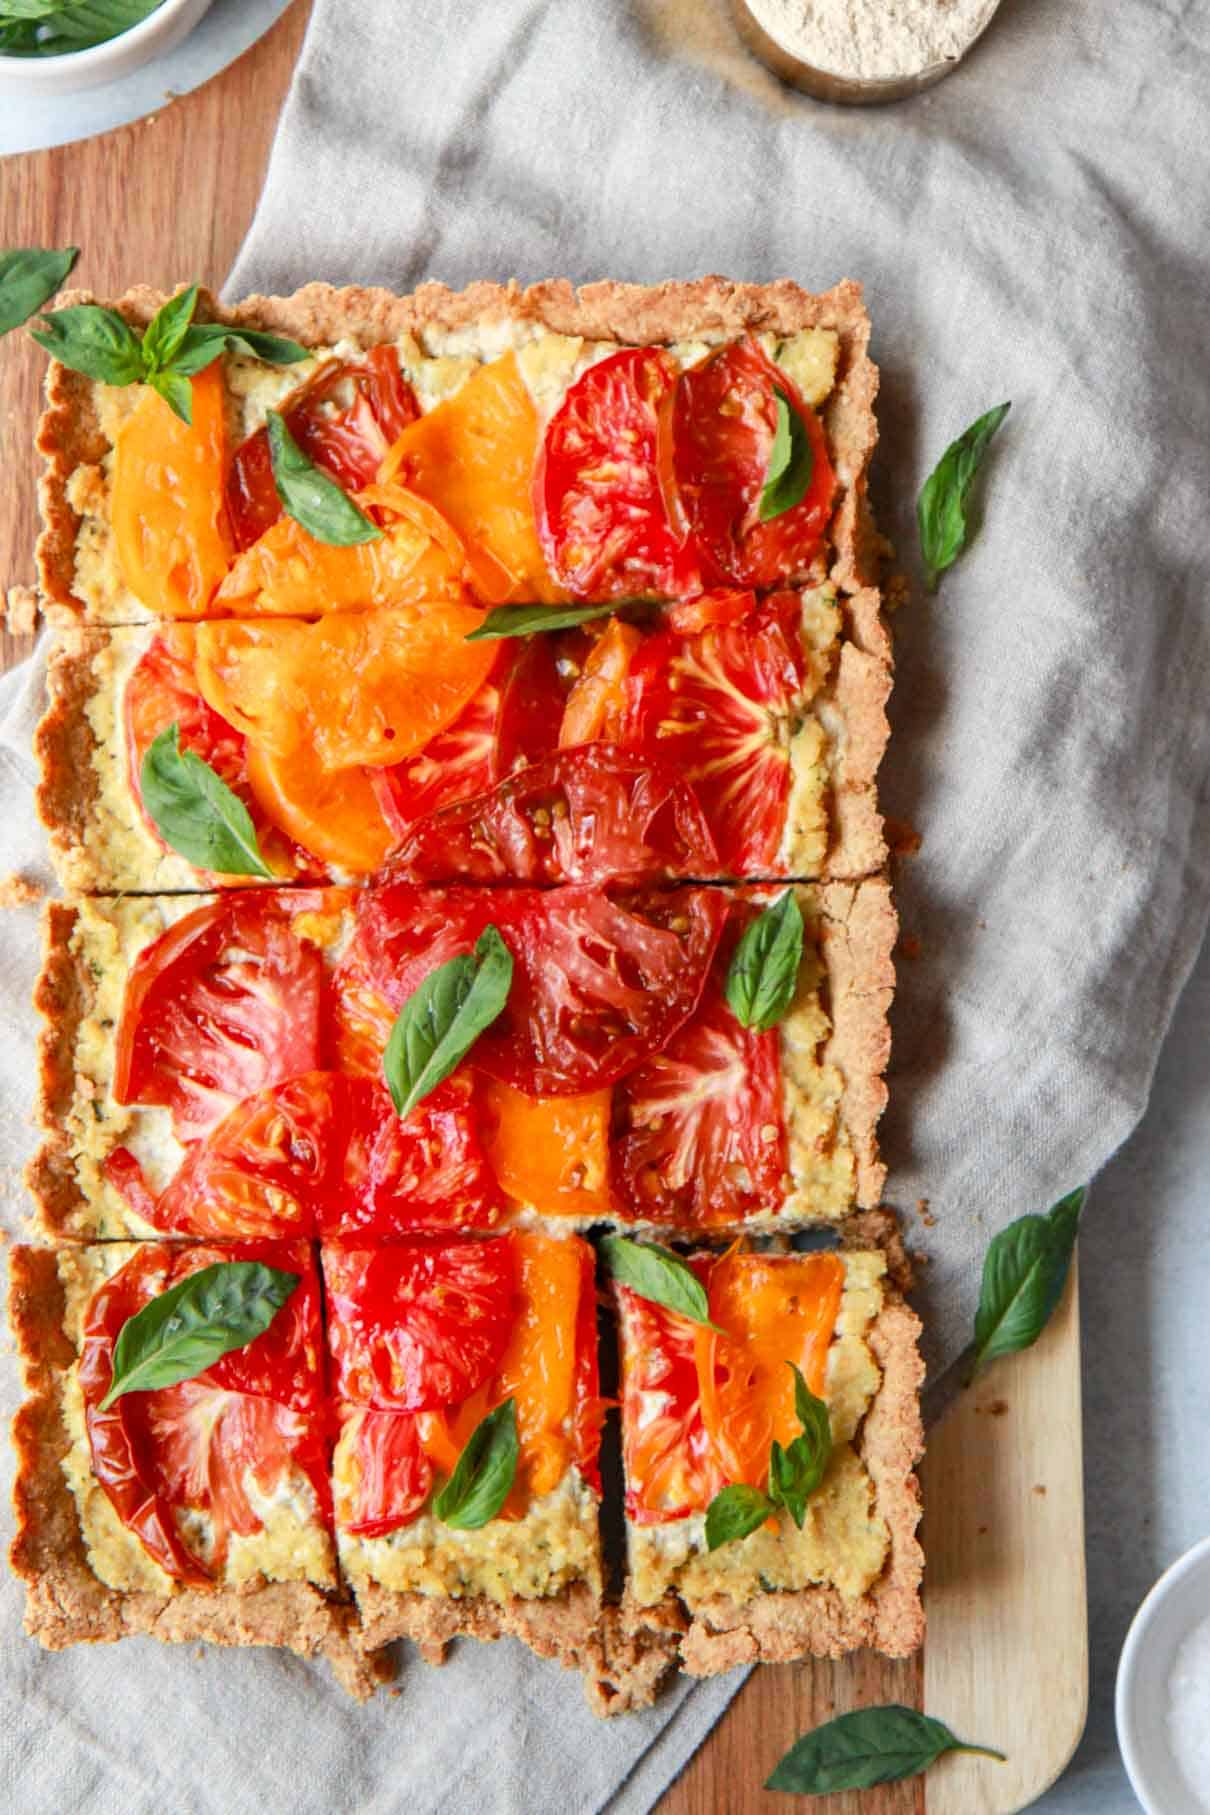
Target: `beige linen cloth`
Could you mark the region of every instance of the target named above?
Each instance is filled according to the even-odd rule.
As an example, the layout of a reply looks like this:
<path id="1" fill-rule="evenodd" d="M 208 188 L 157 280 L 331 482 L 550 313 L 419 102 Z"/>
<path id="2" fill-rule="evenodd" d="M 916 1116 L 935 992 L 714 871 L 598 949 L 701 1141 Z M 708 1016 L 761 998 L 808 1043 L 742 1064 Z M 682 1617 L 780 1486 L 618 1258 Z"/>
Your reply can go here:
<path id="1" fill-rule="evenodd" d="M 1210 24 L 1195 0 L 1009 0 L 967 66 L 915 102 L 877 111 L 829 110 L 783 90 L 739 49 L 721 0 L 317 0 L 258 214 L 228 292 L 287 291 L 311 277 L 409 288 L 426 278 L 727 276 L 865 281 L 883 379 L 876 498 L 882 523 L 911 558 L 914 494 L 944 445 L 977 414 L 1008 397 L 1014 406 L 986 464 L 982 529 L 933 601 L 919 597 L 896 617 L 895 735 L 881 781 L 888 810 L 924 836 L 899 885 L 900 914 L 920 953 L 901 962 L 887 1147 L 892 1200 L 929 1257 L 921 1297 L 935 1378 L 965 1345 L 989 1233 L 1095 1173 L 1142 1114 L 1161 1038 L 1204 931 L 1210 887 L 1210 534 L 1210 377 L 1205 348 L 1210 202 Z M 655 1713 L 600 1728 L 583 1711 L 576 1684 L 512 1646 L 459 1647 L 444 1673 L 408 1667 L 400 1697 L 355 1709 L 306 1664 L 257 1654 L 177 1653 L 141 1640 L 117 1651 L 43 1657 L 19 1637 L 18 1594 L 4 1588 L 0 1800 L 23 1811 L 466 1811 L 639 1811 L 651 1806 L 737 1684 L 678 1689 Z M 33 915 L 4 919 L 0 1011 L 9 1227 L 16 1228 L 32 1061 Z M 35 671 L 5 694 L 0 871 L 38 863 L 27 741 L 40 681 Z"/>

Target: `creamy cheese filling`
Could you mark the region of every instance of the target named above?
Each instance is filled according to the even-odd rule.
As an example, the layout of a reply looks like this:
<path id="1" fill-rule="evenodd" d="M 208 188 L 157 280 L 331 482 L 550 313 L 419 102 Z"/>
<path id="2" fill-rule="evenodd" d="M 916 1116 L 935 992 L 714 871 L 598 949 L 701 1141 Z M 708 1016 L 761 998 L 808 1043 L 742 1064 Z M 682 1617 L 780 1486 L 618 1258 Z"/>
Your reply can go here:
<path id="1" fill-rule="evenodd" d="M 587 1582 L 598 1595 L 602 1587 L 597 1496 L 573 1466 L 553 1490 L 534 1502 L 521 1520 L 494 1519 L 478 1530 L 454 1530 L 428 1513 L 380 1538 L 354 1537 L 342 1525 L 350 1518 L 357 1482 L 355 1452 L 356 1420 L 347 1422 L 335 1451 L 334 1478 L 338 1548 L 342 1569 L 357 1591 L 370 1584 L 396 1591 L 455 1598 L 484 1596 L 498 1603 L 554 1596 L 573 1583 Z"/>
<path id="2" fill-rule="evenodd" d="M 589 366 L 618 349 L 617 343 L 556 334 L 538 324 L 504 319 L 453 330 L 427 329 L 419 339 L 405 334 L 396 344 L 402 368 L 424 413 L 455 394 L 480 365 L 515 348 L 522 374 L 543 423 L 554 412 L 570 384 Z M 67 499 L 81 519 L 76 539 L 75 592 L 86 603 L 95 622 L 144 623 L 152 615 L 124 584 L 109 521 L 108 495 L 113 459 L 111 450 L 99 463 L 79 466 L 68 481 Z M 229 432 L 234 444 L 263 425 L 267 410 L 276 407 L 328 357 L 356 359 L 363 348 L 351 336 L 331 347 L 316 348 L 311 359 L 289 367 L 271 367 L 243 356 L 224 356 Z M 820 326 L 785 337 L 757 335 L 766 353 L 791 377 L 806 402 L 818 408 L 834 388 L 839 352 L 838 334 Z M 120 426 L 143 392 L 140 386 L 117 387 L 95 384 L 93 393 L 103 435 L 112 445 Z M 682 370 L 695 364 L 730 336 L 718 334 L 674 343 L 667 350 Z"/>
<path id="3" fill-rule="evenodd" d="M 865 1337 L 881 1305 L 885 1258 L 879 1253 L 844 1254 L 846 1281 L 835 1335 L 829 1354 L 824 1394 L 829 1410 L 834 1447 L 824 1482 L 810 1500 L 801 1532 L 785 1512 L 777 1516 L 775 1529 L 765 1525 L 747 1537 L 707 1551 L 704 1512 L 658 1525 L 626 1524 L 631 1592 L 640 1606 L 651 1606 L 673 1589 L 691 1610 L 722 1593 L 741 1603 L 764 1591 L 796 1591 L 817 1584 L 829 1585 L 851 1600 L 865 1593 L 883 1570 L 890 1536 L 874 1505 L 874 1486 L 854 1444 L 882 1377 Z M 628 1338 L 623 1314 L 623 1343 Z"/>
<path id="4" fill-rule="evenodd" d="M 309 1581 L 323 1587 L 336 1586 L 336 1572 L 331 1537 L 321 1518 L 312 1484 L 301 1470 L 291 1468 L 267 1494 L 247 1469 L 242 1485 L 263 1528 L 258 1532 L 230 1535 L 220 1583 L 236 1585 L 260 1578 L 277 1581 Z M 90 1567 L 102 1584 L 121 1592 L 175 1593 L 180 1586 L 150 1557 L 137 1536 L 123 1524 L 93 1473 L 81 1388 L 74 1366 L 62 1377 L 62 1412 L 70 1445 L 62 1461 L 63 1474 L 74 1497 Z M 138 1244 L 122 1242 L 61 1253 L 58 1264 L 66 1301 L 64 1330 L 78 1351 L 86 1308 L 96 1289 L 138 1251 Z M 213 1522 L 202 1511 L 178 1508 L 178 1526 L 188 1546 L 207 1562 L 213 1552 Z"/>

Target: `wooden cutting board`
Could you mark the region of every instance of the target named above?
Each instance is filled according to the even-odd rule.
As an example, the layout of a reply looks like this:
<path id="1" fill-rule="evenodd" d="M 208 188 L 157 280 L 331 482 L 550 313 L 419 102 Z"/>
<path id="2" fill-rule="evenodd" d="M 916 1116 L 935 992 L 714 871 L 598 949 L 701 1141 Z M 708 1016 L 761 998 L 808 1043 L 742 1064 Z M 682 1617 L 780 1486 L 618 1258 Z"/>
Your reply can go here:
<path id="1" fill-rule="evenodd" d="M 1078 1320 L 1074 1279 L 1061 1311 L 1035 1351 L 1002 1363 L 932 1432 L 925 1470 L 928 1637 L 923 1657 L 896 1665 L 866 1654 L 841 1662 L 759 1669 L 661 1804 L 661 1815 L 754 1815 L 794 1806 L 760 1786 L 796 1736 L 844 1709 L 891 1700 L 926 1708 L 961 1734 L 1009 1753 L 1007 1765 L 960 1757 L 943 1761 L 926 1780 L 812 1802 L 822 1815 L 1005 1815 L 1028 1806 L 1062 1771 L 1084 1727 L 1087 1686 Z M 0 186 L 0 246 L 80 244 L 77 281 L 102 295 L 118 293 L 136 280 L 166 287 L 197 277 L 218 288 L 252 219 L 276 118 L 302 38 L 310 0 L 297 0 L 267 37 L 220 77 L 148 119 L 88 143 L 5 161 Z M 33 466 L 25 456 L 44 360 L 15 336 L 0 353 L 0 422 L 3 426 L 7 496 L 0 522 L 0 592 L 31 580 L 36 518 Z M 2 637 L 0 666 L 25 654 L 29 639 Z"/>

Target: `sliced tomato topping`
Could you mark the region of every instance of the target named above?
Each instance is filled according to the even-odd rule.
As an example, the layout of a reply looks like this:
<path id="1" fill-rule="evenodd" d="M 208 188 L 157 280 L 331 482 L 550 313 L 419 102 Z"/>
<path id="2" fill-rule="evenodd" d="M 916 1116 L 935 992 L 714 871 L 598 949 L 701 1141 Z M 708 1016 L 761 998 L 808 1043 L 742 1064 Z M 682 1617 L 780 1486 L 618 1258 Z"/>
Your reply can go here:
<path id="1" fill-rule="evenodd" d="M 518 1307 L 490 1396 L 497 1403 L 514 1396 L 521 1453 L 512 1504 L 520 1513 L 530 1501 L 551 1492 L 563 1478 L 588 1434 L 583 1426 L 594 1410 L 592 1403 L 578 1404 L 581 1325 L 580 1307 L 586 1296 L 591 1306 L 595 1296 L 595 1268 L 591 1249 L 581 1240 L 517 1232 L 508 1237 L 516 1258 Z"/>
<path id="2" fill-rule="evenodd" d="M 558 739 L 561 748 L 600 740 L 616 742 L 621 740 L 626 716 L 626 679 L 630 665 L 642 642 L 642 632 L 635 626 L 613 617 L 594 643 L 583 669 L 568 697 Z"/>
<path id="3" fill-rule="evenodd" d="M 429 972 L 450 957 L 471 950 L 487 923 L 496 925 L 514 957 L 513 979 L 506 1009 L 474 1045 L 473 1061 L 478 1070 L 533 1097 L 576 1095 L 608 1086 L 666 1043 L 696 1007 L 727 910 L 715 889 L 643 892 L 614 901 L 600 888 L 577 886 L 548 891 L 467 888 L 433 889 L 403 884 L 370 892 L 357 906 L 358 930 L 335 975 L 337 1037 L 343 1065 L 375 1071 L 395 1015 Z"/>
<path id="4" fill-rule="evenodd" d="M 756 609 L 757 595 L 749 590 L 716 590 L 678 601 L 666 607 L 661 615 L 664 626 L 683 635 L 697 634 L 713 625 L 727 625 L 739 623 Z"/>
<path id="5" fill-rule="evenodd" d="M 104 1173 L 144 1218 L 165 1232 L 222 1239 L 296 1235 L 355 1236 L 385 1240 L 417 1230 L 492 1226 L 502 1195 L 481 1147 L 471 1079 L 459 1076 L 436 1087 L 406 1119 L 398 1117 L 385 1086 L 370 1079 L 317 1070 L 272 1087 L 237 1105 L 192 1151 L 158 1199 L 148 1190 L 137 1161 L 123 1148 L 108 1156 Z"/>
<path id="6" fill-rule="evenodd" d="M 310 1481 L 321 1517 L 330 1519 L 330 1493 L 322 1401 L 322 1337 L 315 1269 L 305 1243 L 240 1245 L 226 1248 L 144 1246 L 95 1293 L 86 1311 L 79 1369 L 93 1472 L 123 1523 L 137 1535 L 150 1557 L 175 1579 L 190 1585 L 207 1585 L 223 1568 L 231 1536 L 258 1533 L 263 1526 L 249 1496 L 248 1476 L 265 1495 L 298 1471 Z M 112 1378 L 114 1346 L 123 1324 L 150 1300 L 197 1269 L 225 1260 L 256 1260 L 300 1275 L 299 1284 L 263 1334 L 192 1379 L 172 1387 L 125 1395 L 104 1411 L 98 1409 Z M 205 1556 L 194 1550 L 177 1510 L 206 1515 L 212 1536 Z"/>
<path id="7" fill-rule="evenodd" d="M 676 511 L 682 531 L 692 539 L 718 581 L 767 588 L 805 574 L 821 551 L 835 491 L 835 479 L 821 423 L 785 373 L 773 364 L 754 340 L 746 339 L 727 346 L 681 375 L 676 394 L 673 431 Z M 764 523 L 758 515 L 777 426 L 777 389 L 803 421 L 813 452 L 813 470 L 801 502 Z"/>
<path id="8" fill-rule="evenodd" d="M 653 1524 L 681 1518 L 705 1506 L 726 1483 L 725 1473 L 713 1454 L 701 1419 L 694 1325 L 620 1285 L 615 1289 L 624 1318 L 621 1353 L 623 1462 L 625 1475 L 627 1517 L 636 1524 Z"/>
<path id="9" fill-rule="evenodd" d="M 378 1410 L 417 1411 L 462 1403 L 494 1374 L 507 1343 L 516 1305 L 516 1259 L 508 1237 L 492 1241 L 408 1242 L 389 1247 L 363 1249 L 324 1244 L 323 1263 L 328 1309 L 328 1341 L 334 1364 L 333 1392 L 345 1403 Z"/>
<path id="10" fill-rule="evenodd" d="M 144 756 L 155 738 L 174 723 L 178 726 L 180 745 L 205 761 L 242 800 L 252 814 L 262 854 L 280 876 L 293 877 L 314 867 L 264 814 L 248 780 L 246 739 L 201 696 L 195 669 L 195 633 L 192 625 L 182 623 L 165 626 L 143 655 L 126 684 L 124 700 L 127 757 L 131 792 L 141 802 L 141 767 Z M 146 823 L 158 840 L 159 834 L 146 814 Z"/>
<path id="11" fill-rule="evenodd" d="M 484 1141 L 488 1160 L 502 1190 L 513 1199 L 549 1216 L 605 1217 L 612 1209 L 609 1175 L 609 1135 L 611 1092 L 607 1089 L 574 1096 L 535 1098 L 486 1078 L 480 1084 Z"/>
<path id="12" fill-rule="evenodd" d="M 199 627 L 197 635 L 197 675 L 205 699 L 260 749 L 285 758 L 304 745 L 315 764 L 328 771 L 394 763 L 421 749 L 435 734 L 453 723 L 486 679 L 496 658 L 490 644 L 467 642 L 467 635 L 483 621 L 480 613 L 472 607 L 449 601 L 340 615 L 309 624 L 216 622 Z"/>
<path id="13" fill-rule="evenodd" d="M 738 875 L 761 873 L 775 863 L 785 823 L 791 783 L 790 741 L 801 707 L 801 689 L 805 666 L 800 629 L 801 603 L 793 593 L 773 595 L 740 622 L 712 624 L 699 633 L 684 636 L 670 630 L 648 638 L 632 664 L 628 684 L 631 703 L 626 742 L 670 764 L 692 786 L 704 810 L 724 869 Z"/>
<path id="14" fill-rule="evenodd" d="M 787 1159 L 778 1035 L 743 1027 L 728 1006 L 717 974 L 710 979 L 697 1010 L 664 1047 L 620 1082 L 613 1096 L 613 1146 L 614 1188 L 630 1216 L 692 1227 L 740 1222 L 753 1215 L 782 1208 L 787 1190 Z"/>
<path id="15" fill-rule="evenodd" d="M 381 476 L 384 481 L 394 480 L 433 503 L 452 525 L 465 546 L 477 595 L 495 605 L 511 600 L 554 601 L 564 596 L 548 571 L 536 530 L 530 488 L 539 439 L 538 417 L 512 352 L 481 367 L 458 391 L 403 431 L 387 457 Z"/>
<path id="16" fill-rule="evenodd" d="M 303 744 L 284 757 L 250 745 L 247 758 L 248 784 L 258 812 L 309 855 L 333 871 L 356 876 L 371 875 L 381 868 L 394 841 L 383 814 L 374 778 L 379 771 L 353 767 L 331 771 L 319 769 Z"/>
<path id="17" fill-rule="evenodd" d="M 477 883 L 511 881 L 533 884 L 606 882 L 622 886 L 711 874 L 718 864 L 711 834 L 692 790 L 667 765 L 605 743 L 558 751 L 520 770 L 486 794 L 446 807 L 418 825 L 392 861 L 392 871 L 415 881 L 444 881 L 461 877 Z"/>
<path id="18" fill-rule="evenodd" d="M 346 1431 L 351 1429 L 356 1486 L 351 1506 L 339 1509 L 342 1528 L 352 1535 L 367 1538 L 381 1537 L 415 1519 L 425 1507 L 433 1484 L 433 1467 L 420 1441 L 420 1417 L 411 1413 L 346 1408 L 344 1418 Z"/>
<path id="19" fill-rule="evenodd" d="M 213 599 L 210 616 L 318 618 L 333 613 L 444 600 L 467 600 L 468 556 L 459 537 L 432 504 L 398 486 L 375 484 L 357 493 L 357 501 L 384 530 L 381 538 L 344 548 L 316 540 L 291 517 L 281 517 L 237 557 Z"/>
<path id="20" fill-rule="evenodd" d="M 660 470 L 678 376 L 674 360 L 658 347 L 625 348 L 595 363 L 570 387 L 546 429 L 534 482 L 535 504 L 542 544 L 552 571 L 574 596 L 597 599 L 654 593 L 668 595 L 698 589 L 696 555 L 669 520 Z"/>
<path id="21" fill-rule="evenodd" d="M 235 554 L 224 498 L 227 456 L 222 380 L 218 362 L 192 379 L 192 426 L 186 426 L 156 392 L 146 388 L 116 434 L 110 494 L 110 515 L 119 567 L 128 589 L 158 618 L 200 618 L 206 614 Z"/>
<path id="22" fill-rule="evenodd" d="M 828 1352 L 835 1330 L 845 1280 L 844 1262 L 834 1253 L 768 1256 L 732 1252 L 718 1258 L 696 1257 L 690 1263 L 707 1289 L 710 1317 L 726 1334 L 719 1335 L 618 1287 L 625 1315 L 623 1354 L 623 1443 L 629 1517 L 639 1523 L 661 1522 L 701 1510 L 727 1482 L 766 1483 L 771 1442 L 790 1443 L 800 1432 L 794 1404 L 793 1362 L 813 1392 L 823 1394 Z"/>
<path id="23" fill-rule="evenodd" d="M 395 347 L 375 347 L 358 361 L 328 360 L 279 406 L 291 433 L 305 453 L 348 491 L 356 491 L 372 483 L 391 444 L 420 413 L 413 391 L 402 373 Z M 274 482 L 266 429 L 262 427 L 242 443 L 234 455 L 227 485 L 227 503 L 238 549 L 246 549 L 283 514 Z"/>
<path id="24" fill-rule="evenodd" d="M 115 1101 L 168 1107 L 178 1139 L 195 1141 L 223 1118 L 236 1103 L 267 1086 L 318 1066 L 324 965 L 318 948 L 300 936 L 293 924 L 292 909 L 304 907 L 303 897 L 243 890 L 189 913 L 140 953 L 131 970 L 116 1038 L 113 1090 Z"/>

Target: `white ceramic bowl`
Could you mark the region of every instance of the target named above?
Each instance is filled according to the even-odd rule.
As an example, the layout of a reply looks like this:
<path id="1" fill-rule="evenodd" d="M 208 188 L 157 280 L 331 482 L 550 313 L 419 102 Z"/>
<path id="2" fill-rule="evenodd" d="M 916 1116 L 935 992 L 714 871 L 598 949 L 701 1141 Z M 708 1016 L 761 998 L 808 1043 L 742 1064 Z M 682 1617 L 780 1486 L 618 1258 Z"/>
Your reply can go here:
<path id="1" fill-rule="evenodd" d="M 1207 1537 L 1173 1564 L 1150 1591 L 1132 1622 L 1120 1658 L 1116 1686 L 1115 1716 L 1119 1743 L 1128 1776 L 1146 1815 L 1203 1815 L 1188 1789 L 1170 1750 L 1167 1715 L 1169 1678 L 1178 1649 L 1189 1632 L 1210 1615 L 1210 1541 Z"/>
<path id="2" fill-rule="evenodd" d="M 45 58 L 0 55 L 0 92 L 17 92 L 25 96 L 67 94 L 94 87 L 127 76 L 147 62 L 174 49 L 194 27 L 208 9 L 212 0 L 166 0 L 150 15 L 115 38 L 87 49 Z"/>

